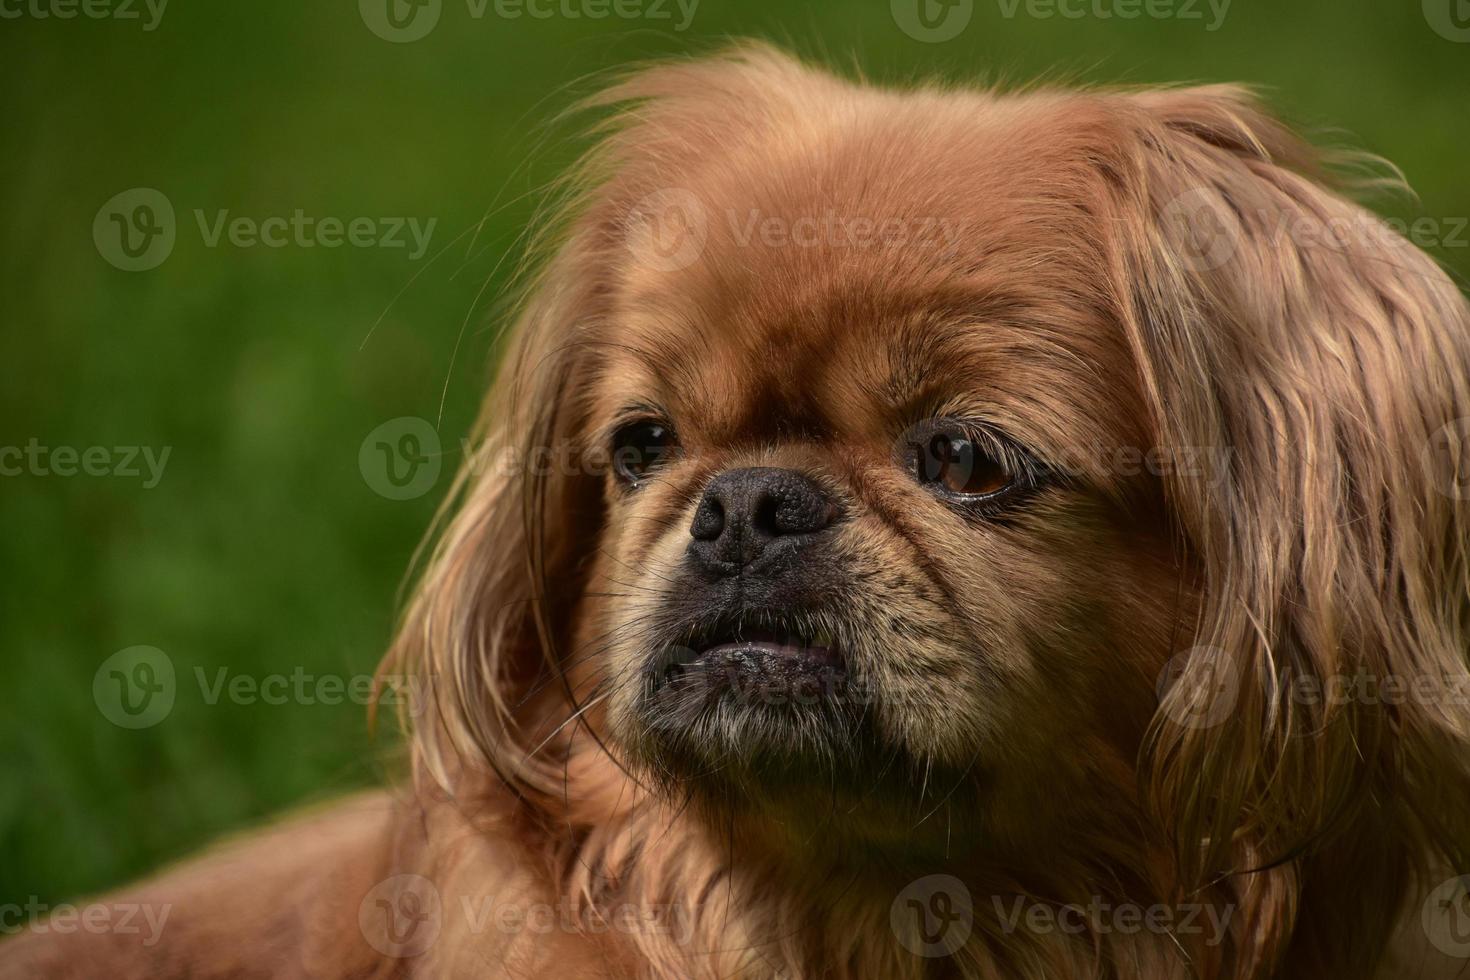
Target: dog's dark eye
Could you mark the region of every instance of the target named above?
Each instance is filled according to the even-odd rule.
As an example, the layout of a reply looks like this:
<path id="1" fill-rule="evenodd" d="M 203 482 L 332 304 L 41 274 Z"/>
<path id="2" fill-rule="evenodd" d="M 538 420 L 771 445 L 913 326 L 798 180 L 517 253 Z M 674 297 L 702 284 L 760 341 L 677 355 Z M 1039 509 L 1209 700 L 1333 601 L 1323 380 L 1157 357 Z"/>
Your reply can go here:
<path id="1" fill-rule="evenodd" d="M 1018 483 L 1017 469 L 1008 458 L 1009 454 L 995 440 L 971 431 L 958 423 L 939 421 L 921 427 L 913 435 L 910 442 L 909 464 L 917 480 L 946 495 L 966 500 L 988 500 L 1002 495 Z"/>
<path id="2" fill-rule="evenodd" d="M 641 420 L 624 425 L 615 432 L 613 439 L 613 468 L 618 477 L 626 483 L 635 484 L 642 480 L 669 457 L 677 445 L 672 429 L 663 423 L 652 420 Z"/>
<path id="3" fill-rule="evenodd" d="M 951 493 L 969 495 L 990 495 L 1005 489 L 1012 481 L 1002 462 L 991 457 L 965 433 L 952 431 L 942 431 L 934 434 L 928 440 L 920 457 L 921 466 L 919 475 L 921 482 L 941 485 Z"/>

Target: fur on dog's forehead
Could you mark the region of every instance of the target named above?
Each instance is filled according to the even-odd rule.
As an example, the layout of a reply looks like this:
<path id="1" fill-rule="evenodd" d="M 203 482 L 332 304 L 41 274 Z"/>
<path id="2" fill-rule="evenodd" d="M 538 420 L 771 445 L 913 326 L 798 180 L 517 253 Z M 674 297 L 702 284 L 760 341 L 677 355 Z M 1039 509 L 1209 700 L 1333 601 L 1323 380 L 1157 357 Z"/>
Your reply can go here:
<path id="1" fill-rule="evenodd" d="M 633 182 L 640 194 L 629 207 L 673 193 L 698 224 L 698 256 L 674 269 L 652 260 L 632 241 L 619 251 L 600 410 L 603 419 L 632 400 L 666 410 L 686 441 L 711 446 L 788 437 L 891 440 L 894 428 L 937 414 L 972 415 L 993 421 L 1040 451 L 1074 452 L 1081 446 L 1145 446 L 1144 418 L 1132 365 L 1102 270 L 1112 260 L 1097 197 L 1106 177 L 1058 128 L 1056 113 L 1016 114 L 991 103 L 962 119 L 932 120 L 928 99 L 878 94 L 835 121 L 820 120 L 793 146 L 784 133 L 746 132 L 727 149 L 662 169 L 663 186 Z"/>

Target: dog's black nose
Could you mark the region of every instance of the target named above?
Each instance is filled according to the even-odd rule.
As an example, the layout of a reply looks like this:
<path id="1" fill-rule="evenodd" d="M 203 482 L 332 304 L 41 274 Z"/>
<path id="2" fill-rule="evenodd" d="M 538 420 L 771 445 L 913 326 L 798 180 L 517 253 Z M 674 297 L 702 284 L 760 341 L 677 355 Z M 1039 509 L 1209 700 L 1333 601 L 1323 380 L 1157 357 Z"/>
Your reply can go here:
<path id="1" fill-rule="evenodd" d="M 706 489 L 691 523 L 691 555 L 706 568 L 720 574 L 732 574 L 756 561 L 773 543 L 819 532 L 830 526 L 837 512 L 830 495 L 815 481 L 793 470 L 767 467 L 734 469 L 715 476 Z"/>

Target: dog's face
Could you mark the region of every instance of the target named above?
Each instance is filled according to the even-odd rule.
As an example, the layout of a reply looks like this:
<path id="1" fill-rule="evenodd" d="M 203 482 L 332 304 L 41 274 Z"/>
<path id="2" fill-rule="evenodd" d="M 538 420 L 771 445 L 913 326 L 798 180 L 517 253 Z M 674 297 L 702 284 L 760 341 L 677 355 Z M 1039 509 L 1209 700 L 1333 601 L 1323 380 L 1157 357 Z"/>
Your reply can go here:
<path id="1" fill-rule="evenodd" d="M 1034 200 L 1037 179 L 1064 185 L 1066 159 L 1050 163 L 1027 138 L 1049 122 L 978 118 L 944 138 L 930 137 L 924 160 L 903 160 L 924 111 L 885 119 L 878 105 L 862 127 L 863 155 L 841 141 L 783 158 L 779 145 L 744 149 L 761 167 L 690 165 L 625 213 L 615 301 L 598 324 L 582 439 L 605 459 L 602 520 L 575 653 L 592 658 L 613 740 L 661 784 L 801 810 L 838 793 L 902 831 L 943 804 L 1010 821 L 1019 834 L 1049 794 L 1125 772 L 1150 713 L 1182 593 L 1162 517 L 1135 367 L 1101 284 L 1105 230 L 1078 202 Z"/>

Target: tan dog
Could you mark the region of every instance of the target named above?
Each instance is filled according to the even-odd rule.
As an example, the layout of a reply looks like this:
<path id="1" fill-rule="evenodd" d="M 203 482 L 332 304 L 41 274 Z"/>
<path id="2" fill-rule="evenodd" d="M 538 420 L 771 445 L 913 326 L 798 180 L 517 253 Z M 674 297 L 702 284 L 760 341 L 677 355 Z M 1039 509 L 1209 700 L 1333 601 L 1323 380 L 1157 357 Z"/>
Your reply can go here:
<path id="1" fill-rule="evenodd" d="M 1327 186 L 1316 155 L 1237 89 L 990 92 L 929 88 L 900 92 L 843 81 L 749 45 L 720 57 L 638 72 L 599 101 L 621 109 L 580 173 L 551 255 L 529 292 L 446 527 L 384 671 L 427 678 L 435 696 L 415 727 L 413 791 L 366 798 L 227 850 L 103 903 L 170 907 L 156 944 L 117 932 L 31 935 L 0 949 L 4 976 L 133 977 L 1187 978 L 1304 980 L 1454 974 L 1455 870 L 1470 869 L 1470 712 L 1465 695 L 1469 521 L 1459 425 L 1470 413 L 1470 316 L 1465 299 L 1430 259 Z"/>

